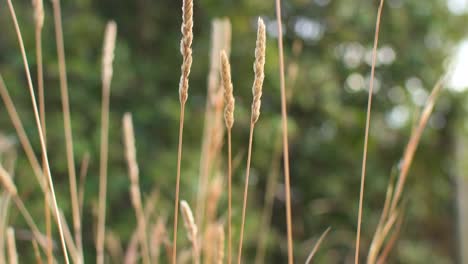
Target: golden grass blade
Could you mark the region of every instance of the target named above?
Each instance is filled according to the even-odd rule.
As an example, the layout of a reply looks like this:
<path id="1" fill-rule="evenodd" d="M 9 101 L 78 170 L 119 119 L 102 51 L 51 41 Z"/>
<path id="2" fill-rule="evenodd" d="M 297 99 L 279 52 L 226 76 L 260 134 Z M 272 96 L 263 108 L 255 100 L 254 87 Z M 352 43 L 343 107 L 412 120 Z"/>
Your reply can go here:
<path id="1" fill-rule="evenodd" d="M 289 166 L 289 156 L 288 133 L 287 108 L 287 98 L 285 83 L 285 79 L 284 60 L 282 27 L 281 12 L 281 0 L 276 0 L 276 13 L 278 33 L 278 42 L 280 78 L 281 98 L 282 127 L 283 137 L 283 151 L 284 173 L 285 184 L 286 204 L 286 211 L 287 233 L 288 255 L 288 263 L 293 264 L 294 260 L 293 246 L 292 229 L 291 195 L 290 179 Z"/>
<path id="2" fill-rule="evenodd" d="M 56 215 L 59 215 L 59 211 L 54 190 L 52 177 L 50 172 L 50 168 L 47 154 L 47 150 L 43 133 L 41 132 L 43 131 L 41 126 L 39 114 L 35 97 L 34 89 L 30 72 L 29 70 L 27 58 L 19 26 L 14 9 L 12 2 L 8 0 L 8 4 L 11 16 L 13 20 L 15 26 L 15 30 L 18 38 L 19 46 L 21 50 L 24 66 L 28 83 L 29 90 L 35 117 L 36 125 L 38 130 L 41 147 L 42 154 L 45 158 L 45 166 L 47 173 L 47 178 L 49 186 L 53 204 Z M 66 247 L 62 229 L 63 227 L 60 218 L 57 218 L 57 220 L 61 241 L 62 247 L 64 254 L 65 260 L 67 264 L 69 263 L 68 254 Z"/>
<path id="3" fill-rule="evenodd" d="M 181 76 L 179 86 L 180 113 L 179 136 L 177 163 L 176 188 L 175 191 L 174 215 L 173 236 L 173 241 L 172 264 L 176 264 L 177 248 L 177 236 L 178 222 L 179 200 L 180 178 L 182 154 L 183 136 L 183 132 L 185 109 L 185 104 L 188 98 L 189 78 L 192 62 L 192 49 L 191 47 L 193 39 L 193 0 L 183 0 L 182 13 L 182 18 L 183 20 L 181 28 L 182 36 L 180 47 L 181 53 L 183 58 L 183 62 L 181 68 Z"/>
<path id="4" fill-rule="evenodd" d="M 318 249 L 325 238 L 331 229 L 331 227 L 328 227 L 323 233 L 317 241 L 314 247 L 310 253 L 305 263 L 307 264 L 311 263 L 312 260 L 318 250 Z"/>
<path id="5" fill-rule="evenodd" d="M 98 221 L 96 242 L 97 260 L 97 264 L 104 264 L 104 259 L 105 226 L 106 208 L 107 178 L 108 160 L 108 150 L 109 116 L 110 92 L 113 70 L 112 65 L 114 57 L 114 53 L 117 31 L 117 27 L 114 21 L 110 21 L 106 26 L 104 43 L 103 47 L 102 68 L 102 88 L 101 123 L 100 155 L 99 186 L 99 198 Z"/>
<path id="6" fill-rule="evenodd" d="M 381 0 L 378 9 L 376 22 L 376 26 L 374 38 L 374 44 L 372 54 L 372 61 L 370 82 L 368 94 L 368 101 L 366 117 L 366 122 L 364 140 L 363 152 L 362 165 L 360 190 L 359 199 L 359 204 L 357 226 L 356 238 L 355 257 L 355 264 L 359 264 L 360 242 L 361 230 L 362 216 L 364 195 L 366 172 L 367 158 L 368 142 L 370 126 L 371 114 L 371 110 L 373 94 L 374 81 L 376 60 L 380 26 L 381 17 L 384 1 L 385 0 Z"/>
<path id="7" fill-rule="evenodd" d="M 241 264 L 242 256 L 242 251 L 244 231 L 246 213 L 247 205 L 248 193 L 250 170 L 252 148 L 254 127 L 260 115 L 261 99 L 264 77 L 265 52 L 266 46 L 266 40 L 265 25 L 262 19 L 258 18 L 258 27 L 255 54 L 254 70 L 255 76 L 254 82 L 252 90 L 253 94 L 252 110 L 249 137 L 248 152 L 246 170 L 244 193 L 243 198 L 243 202 L 241 224 L 239 245 L 238 252 L 238 264 Z"/>

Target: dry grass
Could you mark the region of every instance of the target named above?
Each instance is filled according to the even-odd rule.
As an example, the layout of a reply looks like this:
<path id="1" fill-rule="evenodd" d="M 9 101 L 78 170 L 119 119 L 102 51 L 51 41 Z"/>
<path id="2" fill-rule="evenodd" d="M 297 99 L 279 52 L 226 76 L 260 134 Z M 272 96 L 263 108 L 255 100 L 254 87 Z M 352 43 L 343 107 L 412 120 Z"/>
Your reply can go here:
<path id="1" fill-rule="evenodd" d="M 221 74 L 222 82 L 224 89 L 225 113 L 225 122 L 227 130 L 228 144 L 228 263 L 231 263 L 232 259 L 232 142 L 231 138 L 232 134 L 232 127 L 234 123 L 234 119 L 235 99 L 233 95 L 233 87 L 231 79 L 231 69 L 228 57 L 224 49 L 221 53 Z"/>
<path id="2" fill-rule="evenodd" d="M 363 207 L 364 193 L 366 173 L 367 157 L 368 143 L 370 126 L 371 116 L 371 112 L 373 93 L 374 84 L 375 68 L 376 63 L 377 51 L 379 36 L 380 23 L 384 0 L 381 0 L 380 3 L 377 14 L 376 25 L 374 39 L 374 44 L 372 54 L 372 60 L 370 81 L 368 95 L 368 100 L 366 118 L 366 122 L 364 139 L 363 154 L 362 162 L 361 179 L 359 199 L 359 204 L 357 226 L 356 238 L 355 257 L 355 264 L 359 263 L 360 244 L 362 215 Z"/>
<path id="3" fill-rule="evenodd" d="M 281 13 L 281 0 L 276 0 L 276 13 L 278 33 L 278 41 L 280 77 L 281 99 L 282 126 L 283 140 L 283 150 L 284 172 L 285 185 L 286 203 L 286 212 L 287 232 L 288 254 L 288 263 L 293 264 L 294 260 L 293 246 L 292 229 L 291 195 L 289 167 L 289 157 L 288 134 L 287 109 L 287 103 L 285 81 L 284 59 L 283 48 L 283 39 Z"/>
<path id="4" fill-rule="evenodd" d="M 400 204 L 404 186 L 408 175 L 408 173 L 423 132 L 432 113 L 437 97 L 443 86 L 445 78 L 441 78 L 434 87 L 427 101 L 416 125 L 412 132 L 408 143 L 404 152 L 400 170 L 395 187 L 392 177 L 390 180 L 381 216 L 372 240 L 367 259 L 367 263 L 371 264 L 376 263 L 381 263 L 388 255 L 393 246 L 393 244 L 397 238 L 402 222 L 403 209 Z M 393 233 L 391 237 L 387 242 L 383 250 L 382 249 L 388 236 L 393 228 Z"/>
<path id="5" fill-rule="evenodd" d="M 179 199 L 182 152 L 183 140 L 183 133 L 185 109 L 185 105 L 188 97 L 189 78 L 192 62 L 192 49 L 191 47 L 193 39 L 193 0 L 183 0 L 182 17 L 183 20 L 181 29 L 182 35 L 180 49 L 183 59 L 181 70 L 181 76 L 179 86 L 180 115 L 178 152 L 177 159 L 177 169 L 175 193 L 174 214 L 173 237 L 173 242 L 172 263 L 176 264 L 177 252 L 177 237 L 178 221 Z"/>
<path id="6" fill-rule="evenodd" d="M 41 152 L 44 158 L 45 164 L 45 168 L 48 182 L 49 186 L 50 195 L 52 196 L 52 201 L 54 208 L 60 235 L 62 247 L 64 254 L 66 263 L 69 264 L 68 253 L 66 247 L 63 231 L 63 227 L 61 221 L 58 207 L 52 178 L 47 154 L 47 150 L 39 115 L 31 76 L 22 37 L 16 16 L 12 2 L 8 0 L 8 4 L 10 12 L 13 22 L 15 26 L 15 30 L 18 38 L 19 46 L 21 50 L 22 57 L 27 79 L 30 95 L 32 102 L 33 110 L 38 131 L 41 147 Z M 45 195 L 49 195 L 46 191 Z M 2 79 L 2 86 L 4 86 Z"/>
<path id="7" fill-rule="evenodd" d="M 321 244 L 331 229 L 330 227 L 326 229 L 317 241 L 314 247 L 308 256 L 306 262 L 304 263 L 308 264 L 311 263 L 312 260 L 319 248 Z"/>
<path id="8" fill-rule="evenodd" d="M 107 184 L 108 148 L 109 118 L 110 90 L 113 71 L 112 63 L 113 63 L 116 38 L 117 34 L 117 27 L 115 22 L 111 21 L 106 26 L 103 48 L 102 67 L 102 88 L 101 123 L 100 169 L 99 172 L 99 198 L 98 221 L 96 242 L 97 258 L 97 263 L 104 263 L 104 251 L 105 229 L 106 204 Z"/>
<path id="9" fill-rule="evenodd" d="M 265 25 L 262 19 L 258 18 L 258 27 L 255 54 L 254 70 L 255 76 L 254 82 L 252 90 L 253 96 L 251 119 L 250 125 L 249 140 L 247 156 L 247 161 L 245 179 L 245 184 L 243 198 L 242 213 L 238 254 L 238 264 L 241 264 L 242 256 L 242 251 L 244 231 L 246 214 L 248 193 L 250 170 L 251 159 L 253 140 L 253 134 L 255 125 L 260 115 L 261 100 L 264 77 L 265 51 L 266 47 L 266 40 Z"/>
<path id="10" fill-rule="evenodd" d="M 110 88 L 117 26 L 111 21 L 106 28 L 102 62 L 102 92 L 99 202 L 96 247 L 98 264 L 104 263 L 104 244 L 114 262 L 122 260 L 126 263 L 136 263 L 141 256 L 144 263 L 158 263 L 161 255 L 160 248 L 164 245 L 167 258 L 173 263 L 193 262 L 197 264 L 203 259 L 204 263 L 225 263 L 225 238 L 223 220 L 217 219 L 218 205 L 223 193 L 223 178 L 219 155 L 222 149 L 224 133 L 223 121 L 223 106 L 228 145 L 227 172 L 228 205 L 227 212 L 227 263 L 231 263 L 233 257 L 232 250 L 233 229 L 232 224 L 232 182 L 233 166 L 231 142 L 235 103 L 229 59 L 231 35 L 230 23 L 228 19 L 217 20 L 213 25 L 211 56 L 205 126 L 200 164 L 199 186 L 196 202 L 196 220 L 188 203 L 184 200 L 179 203 L 185 107 L 188 97 L 189 77 L 192 64 L 193 18 L 193 0 L 183 0 L 181 52 L 183 58 L 179 88 L 180 116 L 174 212 L 173 242 L 168 240 L 165 216 L 152 217 L 156 201 L 151 196 L 144 204 L 139 184 L 139 175 L 135 145 L 135 138 L 130 114 L 125 114 L 123 120 L 125 151 L 129 174 L 131 199 L 137 221 L 137 227 L 124 254 L 119 237 L 109 232 L 105 234 Z M 57 205 L 47 154 L 43 71 L 41 42 L 44 13 L 41 0 L 33 0 L 34 5 L 36 52 L 38 64 L 39 109 L 36 104 L 33 87 L 23 43 L 11 0 L 8 1 L 22 54 L 40 142 L 43 166 L 38 162 L 14 105 L 0 75 L 0 94 L 45 197 L 46 220 L 51 210 L 57 221 L 65 260 L 69 264 L 68 251 L 74 263 L 83 263 L 83 252 L 81 234 L 81 222 L 83 215 L 84 185 L 90 159 L 89 154 L 84 156 L 80 172 L 80 182 L 77 188 L 73 151 L 64 48 L 59 0 L 52 0 L 53 6 L 59 64 L 61 95 L 71 199 L 74 234 L 70 232 L 64 217 Z M 403 209 L 400 202 L 408 172 L 418 144 L 433 108 L 436 97 L 442 86 L 441 80 L 434 89 L 414 130 L 404 154 L 401 171 L 395 185 L 391 180 L 381 217 L 369 251 L 368 263 L 384 263 L 395 245 L 403 219 Z M 279 160 L 283 155 L 285 190 L 288 263 L 294 264 L 289 165 L 287 119 L 287 101 L 292 89 L 286 90 L 281 13 L 281 0 L 276 0 L 276 10 L 278 31 L 279 69 L 282 119 L 281 126 L 282 134 L 272 160 Z M 241 264 L 247 207 L 254 129 L 260 115 L 261 101 L 264 73 L 266 37 L 264 22 L 259 18 L 255 53 L 253 95 L 241 220 L 240 236 L 237 258 Z M 0 182 L 16 205 L 34 235 L 32 240 L 37 263 L 42 263 L 36 240 L 48 257 L 48 263 L 54 263 L 51 238 L 46 239 L 39 230 L 20 197 L 8 171 L 0 167 Z M 380 21 L 384 0 L 381 0 L 377 15 L 365 133 L 356 242 L 355 264 L 359 261 L 361 222 L 365 180 L 373 85 Z M 177 236 L 179 205 L 191 246 L 177 251 Z M 261 221 L 265 227 L 269 226 L 268 208 L 272 206 L 274 185 L 269 183 L 265 203 L 265 213 Z M 10 228 L 8 232 L 9 257 L 10 263 L 18 263 L 16 249 L 14 245 L 14 231 Z M 310 262 L 330 229 L 329 227 L 317 241 L 305 263 Z M 260 236 L 256 263 L 261 263 L 264 259 L 261 247 L 262 238 Z M 50 220 L 46 232 L 51 236 Z M 1 213 L 7 209 L 2 201 Z M 2 221 L 6 222 L 6 217 L 2 217 Z M 276 178 L 270 177 L 274 183 Z"/>
<path id="11" fill-rule="evenodd" d="M 76 178 L 76 172 L 74 160 L 73 140 L 71 124 L 70 108 L 68 90 L 67 74 L 66 65 L 64 44 L 62 24 L 60 0 L 52 0 L 56 38 L 57 53 L 59 64 L 59 69 L 60 89 L 62 106 L 65 140 L 67 163 L 69 177 L 70 193 L 72 209 L 72 215 L 75 238 L 75 242 L 80 253 L 80 258 L 82 259 L 81 225 L 78 200 Z"/>
<path id="12" fill-rule="evenodd" d="M 126 158 L 127 160 L 129 177 L 131 182 L 130 188 L 131 200 L 137 217 L 139 234 L 140 243 L 143 249 L 142 256 L 143 254 L 143 262 L 146 264 L 150 264 L 151 262 L 149 250 L 148 241 L 146 233 L 147 227 L 143 209 L 139 184 L 139 171 L 136 156 L 136 152 L 134 132 L 133 127 L 132 116 L 128 113 L 126 113 L 123 118 L 124 143 L 126 152 Z"/>
<path id="13" fill-rule="evenodd" d="M 194 264 L 198 264 L 199 262 L 199 252 L 198 237 L 197 239 L 198 233 L 198 229 L 194 219 L 192 211 L 190 207 L 187 202 L 183 200 L 182 202 L 181 200 L 181 211 L 184 222 L 185 227 L 187 231 L 187 235 L 192 244 L 192 254 L 193 262 Z"/>

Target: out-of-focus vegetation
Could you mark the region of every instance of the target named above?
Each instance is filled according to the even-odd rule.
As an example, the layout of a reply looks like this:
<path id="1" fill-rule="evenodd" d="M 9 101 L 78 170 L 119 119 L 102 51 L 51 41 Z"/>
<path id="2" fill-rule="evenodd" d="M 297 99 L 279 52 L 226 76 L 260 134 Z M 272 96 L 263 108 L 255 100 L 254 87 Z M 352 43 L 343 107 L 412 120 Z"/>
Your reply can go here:
<path id="1" fill-rule="evenodd" d="M 87 178 L 83 221 L 85 252 L 90 261 L 94 260 L 95 217 L 93 213 L 97 204 L 101 91 L 100 76 L 100 59 L 105 22 L 112 19 L 118 23 L 118 36 L 111 93 L 109 173 L 107 226 L 127 243 L 135 227 L 135 218 L 128 194 L 129 184 L 122 145 L 121 118 L 125 111 L 132 112 L 135 125 L 141 188 L 146 197 L 155 190 L 159 193 L 155 213 L 168 217 L 170 227 L 174 195 L 179 107 L 178 86 L 181 59 L 179 53 L 181 1 L 63 0 L 64 33 L 76 160 L 77 168 L 86 150 L 91 153 L 90 171 Z M 358 202 L 362 148 L 372 45 L 378 1 L 284 0 L 283 5 L 287 87 L 291 91 L 289 108 L 290 148 L 295 250 L 298 262 L 304 260 L 321 232 L 331 225 L 331 231 L 317 254 L 317 263 L 349 263 L 353 258 Z M 468 15 L 454 15 L 448 10 L 446 1 L 387 0 L 384 6 L 377 63 L 363 220 L 362 247 L 366 252 L 378 220 L 391 170 L 397 168 L 416 115 L 437 79 L 446 72 L 449 56 L 468 30 L 466 23 Z M 261 118 L 256 126 L 252 164 L 251 193 L 248 207 L 244 255 L 251 260 L 255 256 L 257 233 L 267 177 L 271 167 L 282 160 L 273 159 L 280 120 L 280 98 L 274 2 L 261 0 L 201 0 L 195 1 L 194 22 L 193 62 L 186 116 L 181 193 L 182 199 L 195 203 L 197 187 L 209 60 L 211 19 L 228 16 L 232 24 L 232 75 L 236 100 L 236 122 L 233 129 L 233 153 L 244 160 L 248 137 L 256 17 L 263 17 L 267 25 L 267 59 Z M 465 94 L 445 90 L 440 97 L 416 155 L 405 191 L 406 209 L 401 236 L 390 259 L 390 263 L 453 263 L 457 256 L 454 195 L 454 145 L 458 143 L 455 134 L 464 129 Z M 45 0 L 44 53 L 48 148 L 59 204 L 71 219 L 54 31 L 50 3 Z M 13 26 L 4 1 L 0 5 L 0 70 L 8 86 L 39 157 L 39 143 Z M 285 263 L 286 252 L 284 191 L 281 183 L 276 190 L 271 232 L 268 240 L 267 263 Z M 32 171 L 19 147 L 16 181 L 22 196 L 38 223 L 43 224 L 43 198 L 32 178 Z M 32 71 L 35 72 L 33 11 L 29 1 L 15 1 Z M 242 164 L 234 173 L 234 211 L 235 235 L 239 228 L 244 169 Z M 15 133 L 2 104 L 0 119 L 1 132 L 14 139 Z M 222 196 L 218 212 L 222 219 L 227 213 L 226 196 Z M 22 219 L 14 209 L 9 221 L 20 226 Z M 27 243 L 18 242 L 19 247 L 30 247 Z"/>

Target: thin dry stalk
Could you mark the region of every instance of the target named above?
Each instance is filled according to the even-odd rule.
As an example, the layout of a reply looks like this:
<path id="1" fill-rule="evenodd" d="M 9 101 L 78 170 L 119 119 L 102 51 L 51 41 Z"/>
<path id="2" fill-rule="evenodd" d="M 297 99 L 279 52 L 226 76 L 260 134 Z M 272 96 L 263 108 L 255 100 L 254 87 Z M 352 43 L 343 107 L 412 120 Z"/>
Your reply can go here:
<path id="1" fill-rule="evenodd" d="M 38 160 L 35 155 L 33 149 L 26 133 L 24 127 L 14 104 L 10 96 L 7 88 L 1 75 L 0 76 L 0 95 L 2 98 L 4 104 L 15 130 L 22 147 L 31 166 L 42 191 L 46 195 L 48 192 L 47 183 Z"/>
<path id="2" fill-rule="evenodd" d="M 130 190 L 132 203 L 135 210 L 138 223 L 139 237 L 142 248 L 143 262 L 146 264 L 151 264 L 148 242 L 146 231 L 146 222 L 141 199 L 141 194 L 139 184 L 139 170 L 136 158 L 136 153 L 135 140 L 133 126 L 132 117 L 130 113 L 125 113 L 123 119 L 124 143 L 126 152 L 126 156 L 128 168 L 129 177 L 131 182 Z"/>
<path id="3" fill-rule="evenodd" d="M 423 132 L 432 113 L 437 97 L 441 90 L 443 86 L 445 79 L 441 78 L 436 84 L 433 89 L 427 101 L 419 119 L 417 126 L 413 131 L 407 146 L 405 150 L 402 162 L 401 170 L 398 179 L 390 208 L 390 212 L 395 210 L 400 200 L 409 170 L 412 163 L 413 158 L 418 146 Z"/>
<path id="4" fill-rule="evenodd" d="M 99 186 L 99 199 L 98 220 L 96 244 L 97 256 L 97 263 L 100 264 L 104 263 L 105 224 L 106 210 L 107 177 L 108 161 L 108 144 L 109 122 L 110 89 L 113 71 L 112 62 L 113 64 L 115 44 L 117 32 L 117 27 L 114 21 L 110 21 L 106 26 L 104 43 L 103 47 L 102 68 L 102 94 L 101 117 L 100 162 L 99 179 L 100 177 Z"/>
<path id="5" fill-rule="evenodd" d="M 401 197 L 408 173 L 421 138 L 423 132 L 426 126 L 435 104 L 437 97 L 443 86 L 444 78 L 440 78 L 434 87 L 430 95 L 415 127 L 412 131 L 410 138 L 405 150 L 402 161 L 402 165 L 395 188 L 393 188 L 393 180 L 391 180 L 388 188 L 383 210 L 382 214 L 372 241 L 368 256 L 367 263 L 375 263 L 381 249 L 387 236 L 387 234 L 384 227 L 389 225 L 389 223 L 395 220 L 394 217 L 398 210 Z"/>
<path id="6" fill-rule="evenodd" d="M 36 261 L 36 264 L 41 264 L 43 263 L 42 260 L 40 252 L 38 247 L 37 242 L 34 238 L 32 241 L 32 242 L 34 253 Z"/>
<path id="7" fill-rule="evenodd" d="M 359 200 L 359 204 L 357 226 L 356 240 L 355 257 L 355 264 L 359 263 L 360 238 L 361 232 L 361 228 L 363 205 L 364 193 L 366 172 L 367 158 L 368 141 L 369 135 L 371 114 L 371 110 L 373 94 L 374 81 L 376 60 L 379 35 L 380 23 L 384 0 L 381 0 L 378 9 L 376 22 L 376 26 L 374 38 L 374 45 L 372 55 L 372 61 L 370 81 L 368 96 L 368 100 L 365 131 L 363 151 L 361 180 Z"/>
<path id="8" fill-rule="evenodd" d="M 0 256 L 0 263 L 6 263 L 6 258 L 4 250 L 5 248 L 6 231 L 8 222 L 8 218 L 11 201 L 11 195 L 7 192 L 3 192 L 0 197 Z M 11 149 L 6 153 L 6 157 L 4 162 L 6 171 L 8 172 L 11 178 L 13 179 L 15 166 L 17 155 L 15 150 Z"/>
<path id="9" fill-rule="evenodd" d="M 255 260 L 255 264 L 260 264 L 264 263 L 266 252 L 266 240 L 267 236 L 270 232 L 271 226 L 271 218 L 273 210 L 273 204 L 276 190 L 278 184 L 277 180 L 279 176 L 281 155 L 282 151 L 282 133 L 278 133 L 274 136 L 276 137 L 271 164 L 267 180 L 264 201 L 264 206 L 261 218 L 259 233 L 257 243 L 257 247 Z M 291 61 L 287 68 L 287 82 L 289 86 L 289 90 L 287 91 L 286 100 L 288 104 L 292 97 L 299 70 L 299 66 L 295 61 Z M 296 40 L 293 44 L 293 53 L 296 58 L 299 56 L 302 50 L 302 45 L 300 41 Z M 281 126 L 277 131 L 281 132 Z"/>
<path id="10" fill-rule="evenodd" d="M 17 134 L 23 149 L 25 152 L 30 164 L 33 169 L 34 173 L 43 193 L 44 193 L 46 206 L 45 208 L 48 212 L 46 212 L 46 224 L 48 240 L 52 242 L 51 234 L 50 217 L 49 213 L 55 209 L 51 206 L 50 191 L 47 185 L 46 179 L 42 176 L 47 174 L 45 170 L 43 175 L 38 161 L 35 155 L 29 140 L 27 136 L 15 106 L 9 94 L 5 84 L 0 74 L 0 96 L 1 96 L 6 108 Z M 49 259 L 52 259 L 52 248 L 48 248 L 48 255 Z"/>
<path id="11" fill-rule="evenodd" d="M 277 180 L 279 175 L 280 168 L 281 150 L 281 135 L 278 134 L 275 145 L 275 148 L 268 177 L 266 189 L 265 194 L 265 200 L 264 209 L 262 213 L 261 220 L 259 228 L 257 246 L 255 261 L 254 264 L 260 264 L 264 263 L 266 252 L 266 246 L 267 236 L 270 232 L 271 219 L 273 211 L 273 206 L 276 189 L 278 184 Z"/>
<path id="12" fill-rule="evenodd" d="M 81 219 L 83 216 L 83 206 L 84 202 L 85 186 L 86 178 L 89 166 L 90 159 L 90 155 L 89 152 L 85 152 L 82 161 L 80 168 L 80 176 L 78 192 L 79 202 L 79 206 L 81 214 Z"/>
<path id="13" fill-rule="evenodd" d="M 383 249 L 381 254 L 377 260 L 376 264 L 382 264 L 387 263 L 386 260 L 388 257 L 397 240 L 401 230 L 401 228 L 403 221 L 403 215 L 405 214 L 401 214 L 398 219 L 394 230 L 391 236 L 386 244 L 385 248 Z"/>
<path id="14" fill-rule="evenodd" d="M 184 117 L 185 113 L 185 105 L 188 97 L 189 79 L 190 71 L 192 63 L 192 49 L 191 47 L 193 39 L 193 0 L 184 0 L 182 8 L 182 19 L 183 19 L 181 28 L 182 36 L 180 47 L 181 53 L 183 58 L 183 62 L 181 68 L 181 76 L 179 86 L 180 113 L 179 136 L 177 163 L 176 188 L 175 193 L 174 214 L 173 237 L 173 241 L 172 264 L 176 264 L 177 248 L 177 234 L 178 222 L 179 200 L 180 178 L 182 154 Z"/>
<path id="15" fill-rule="evenodd" d="M 279 65 L 280 73 L 281 102 L 282 123 L 283 141 L 283 150 L 284 172 L 285 185 L 286 203 L 286 211 L 287 233 L 288 255 L 288 263 L 293 264 L 294 260 L 293 248 L 292 227 L 291 199 L 291 195 L 289 165 L 289 154 L 288 137 L 287 104 L 285 81 L 284 59 L 282 33 L 281 8 L 281 0 L 276 0 L 276 11 L 278 34 Z"/>
<path id="16" fill-rule="evenodd" d="M 181 200 L 181 210 L 182 216 L 184 220 L 184 224 L 187 231 L 188 239 L 191 241 L 192 245 L 193 262 L 194 264 L 198 264 L 199 262 L 199 249 L 197 236 L 198 232 L 198 229 L 195 223 L 195 221 L 191 210 L 190 207 L 187 202 L 183 200 L 182 202 Z"/>
<path id="17" fill-rule="evenodd" d="M 48 245 L 52 245 L 52 230 L 51 215 L 51 211 L 49 206 L 50 202 L 50 199 L 48 195 L 45 195 L 44 204 L 44 210 L 46 226 L 46 230 L 47 242 Z M 52 246 L 48 246 L 46 250 L 47 262 L 49 264 L 53 264 L 54 260 L 53 253 L 53 248 Z"/>
<path id="18" fill-rule="evenodd" d="M 324 239 L 327 235 L 331 229 L 331 227 L 328 227 L 323 233 L 317 241 L 314 247 L 310 253 L 305 263 L 307 264 L 311 263 L 312 260 L 317 251 Z"/>
<path id="19" fill-rule="evenodd" d="M 68 90 L 64 44 L 61 14 L 60 0 L 52 0 L 56 37 L 57 53 L 59 64 L 59 70 L 60 88 L 62 107 L 64 127 L 65 141 L 68 171 L 69 177 L 70 193 L 72 208 L 72 214 L 75 237 L 75 242 L 80 253 L 80 257 L 82 258 L 81 226 L 79 208 L 77 191 L 76 172 L 74 160 L 73 139 L 71 123 L 70 108 Z M 80 259 L 79 263 L 83 262 Z"/>
<path id="20" fill-rule="evenodd" d="M 262 19 L 258 18 L 258 24 L 257 39 L 256 43 L 254 69 L 255 77 L 252 90 L 253 94 L 252 110 L 249 137 L 248 152 L 246 170 L 245 183 L 243 201 L 241 225 L 239 246 L 238 253 L 238 264 L 241 264 L 242 256 L 242 250 L 244 231 L 247 203 L 249 182 L 250 170 L 251 157 L 253 141 L 253 134 L 256 121 L 257 122 L 260 115 L 261 99 L 264 77 L 265 52 L 266 46 L 266 40 L 265 25 Z"/>
<path id="21" fill-rule="evenodd" d="M 224 114 L 227 131 L 228 141 L 228 264 L 232 262 L 232 146 L 231 133 L 234 120 L 235 99 L 233 95 L 233 87 L 231 79 L 231 69 L 228 57 L 224 49 L 221 53 L 221 75 L 222 83 L 224 88 L 225 112 Z"/>
<path id="22" fill-rule="evenodd" d="M 36 47 L 37 73 L 38 83 L 38 89 L 39 111 L 44 138 L 47 145 L 46 127 L 45 106 L 44 88 L 43 71 L 42 44 L 42 32 L 44 21 L 44 17 L 43 0 L 31 0 L 34 8 L 35 33 Z M 46 233 L 49 241 L 52 241 L 51 230 L 51 219 L 49 207 L 49 197 L 46 195 L 44 199 L 46 226 Z M 52 248 L 48 248 L 47 253 L 49 263 L 52 263 Z M 43 168 L 45 168 L 45 156 L 42 157 Z M 44 176 L 46 174 L 45 169 L 43 169 Z"/>
<path id="23" fill-rule="evenodd" d="M 384 206 L 375 232 L 372 240 L 370 246 L 367 259 L 367 263 L 373 263 L 375 260 L 380 249 L 382 240 L 386 238 L 382 238 L 382 231 L 383 227 L 387 220 L 389 212 L 391 199 L 393 194 L 394 188 L 394 174 L 392 173 L 387 189 L 386 193 L 386 197 L 384 202 Z"/>
<path id="24" fill-rule="evenodd" d="M 42 30 L 44 22 L 44 17 L 43 0 L 32 0 L 34 11 L 35 30 L 36 50 L 37 69 L 38 87 L 39 109 L 40 117 L 44 136 L 46 139 L 45 107 L 44 87 L 43 74 L 43 70 L 42 47 Z"/>
<path id="25" fill-rule="evenodd" d="M 15 233 L 13 228 L 9 227 L 7 230 L 7 241 L 8 251 L 9 263 L 12 264 L 17 264 L 18 262 L 18 256 L 16 246 L 15 237 Z"/>
<path id="26" fill-rule="evenodd" d="M 22 37 L 16 16 L 12 2 L 9 0 L 7 1 L 9 8 L 15 27 L 18 39 L 19 44 L 21 51 L 29 89 L 31 99 L 37 128 L 38 130 L 41 147 L 42 154 L 45 158 L 45 165 L 48 183 L 50 188 L 50 192 L 55 212 L 57 216 L 59 215 L 59 211 L 56 199 L 55 192 L 48 159 L 46 146 L 42 128 L 40 121 L 39 113 L 36 102 L 34 89 L 31 76 L 28 65 L 29 65 L 27 59 Z M 57 222 L 61 240 L 62 247 L 64 254 L 65 260 L 67 264 L 69 263 L 68 254 L 63 234 L 63 227 L 60 219 L 61 218 L 57 217 Z"/>

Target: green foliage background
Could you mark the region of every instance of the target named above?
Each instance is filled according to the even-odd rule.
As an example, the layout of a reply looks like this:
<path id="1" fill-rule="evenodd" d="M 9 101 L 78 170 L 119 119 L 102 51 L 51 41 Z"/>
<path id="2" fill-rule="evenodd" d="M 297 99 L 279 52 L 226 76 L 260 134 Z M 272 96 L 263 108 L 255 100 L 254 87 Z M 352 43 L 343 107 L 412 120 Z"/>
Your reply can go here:
<path id="1" fill-rule="evenodd" d="M 86 150 L 91 152 L 91 165 L 86 185 L 84 223 L 86 258 L 94 259 L 94 223 L 92 211 L 97 200 L 98 182 L 100 103 L 100 60 L 105 22 L 111 19 L 118 23 L 118 38 L 111 95 L 110 147 L 107 225 L 127 242 L 136 224 L 128 193 L 129 182 L 124 161 L 121 137 L 121 117 L 126 110 L 133 113 L 141 174 L 141 187 L 145 195 L 156 189 L 160 194 L 156 209 L 158 214 L 168 216 L 170 227 L 174 194 L 179 103 L 177 94 L 181 59 L 179 52 L 181 1 L 62 0 L 65 43 L 77 168 Z M 378 1 L 283 0 L 286 62 L 298 65 L 298 80 L 287 88 L 294 90 L 289 107 L 290 146 L 295 250 L 298 261 L 303 261 L 319 234 L 330 225 L 333 229 L 317 256 L 318 263 L 349 263 L 353 258 L 367 92 L 363 89 L 353 90 L 350 74 L 367 84 L 370 68 L 365 59 L 372 47 Z M 373 108 L 363 224 L 363 248 L 367 249 L 382 207 L 390 171 L 397 166 L 411 131 L 413 115 L 418 112 L 421 94 L 428 93 L 447 66 L 447 59 L 455 46 L 467 33 L 467 15 L 456 16 L 448 11 L 446 1 L 387 0 L 384 7 L 379 46 L 391 49 L 396 57 L 388 63 L 380 63 L 376 69 L 377 87 Z M 253 169 L 246 235 L 246 257 L 253 260 L 265 186 L 280 121 L 280 105 L 274 1 L 256 0 L 195 0 L 193 62 L 187 108 L 182 169 L 182 199 L 195 201 L 209 62 L 211 20 L 216 17 L 227 17 L 232 21 L 233 35 L 231 62 L 236 103 L 236 121 L 233 133 L 235 154 L 245 152 L 248 136 L 256 17 L 264 17 L 268 28 L 266 71 L 262 112 L 254 140 Z M 406 209 L 403 229 L 390 263 L 452 263 L 457 259 L 453 180 L 455 131 L 462 128 L 459 121 L 464 94 L 445 91 L 440 98 L 415 158 L 406 190 Z M 49 153 L 60 206 L 71 216 L 53 22 L 50 3 L 45 0 L 46 14 L 43 44 Z M 0 5 L 0 71 L 19 110 L 25 126 L 39 157 L 39 146 L 21 59 L 5 0 Z M 283 190 L 280 184 L 275 201 L 267 263 L 285 263 L 286 249 Z M 43 224 L 42 198 L 24 154 L 20 151 L 16 180 L 23 198 L 39 223 Z M 31 69 L 35 73 L 34 32 L 31 2 L 13 1 L 19 16 Z M 240 223 L 240 208 L 244 170 L 242 164 L 235 174 L 235 223 Z M 14 131 L 2 103 L 0 105 L 0 127 L 2 133 L 15 137 Z M 390 121 L 391 114 L 403 109 L 408 118 L 395 127 Z M 14 209 L 10 218 L 14 226 L 21 226 L 21 217 Z M 302 44 L 302 53 L 293 56 L 293 42 Z M 219 213 L 222 218 L 225 214 L 226 202 L 223 196 Z M 30 244 L 20 241 L 19 246 L 29 251 Z"/>

